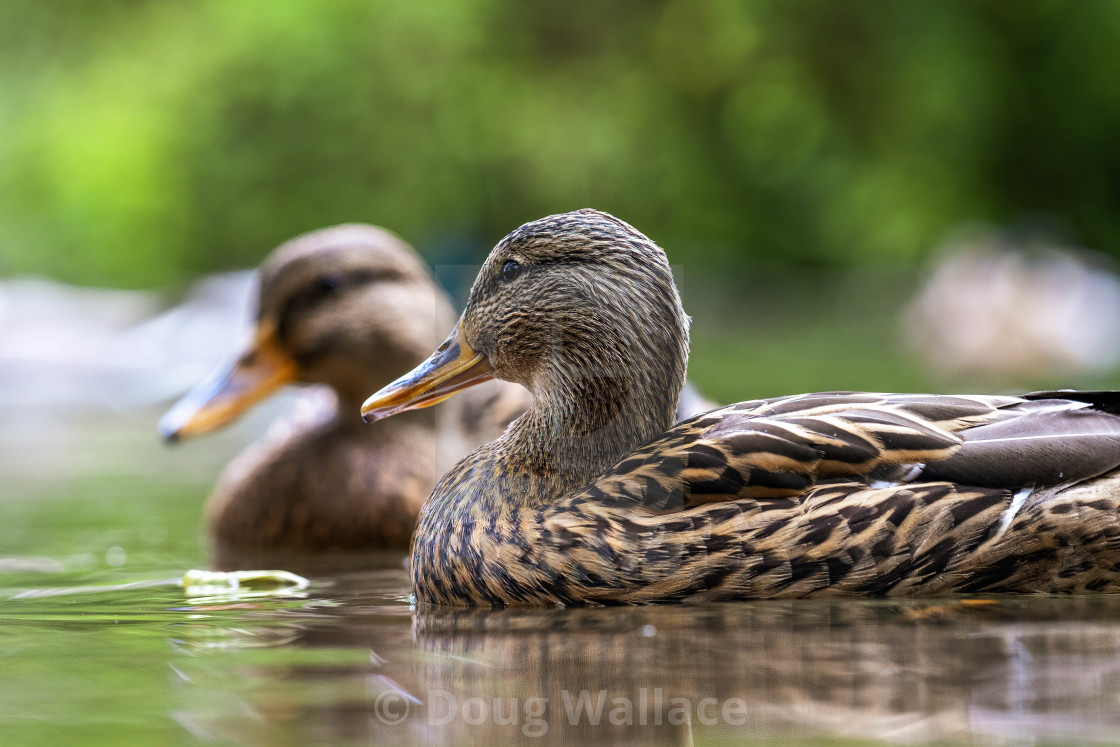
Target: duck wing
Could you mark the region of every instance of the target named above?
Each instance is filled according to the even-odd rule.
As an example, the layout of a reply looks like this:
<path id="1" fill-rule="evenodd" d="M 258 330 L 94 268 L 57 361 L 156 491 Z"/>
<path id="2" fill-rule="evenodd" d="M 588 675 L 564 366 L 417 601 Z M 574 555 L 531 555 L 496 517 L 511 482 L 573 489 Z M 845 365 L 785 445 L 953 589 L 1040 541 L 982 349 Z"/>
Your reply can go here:
<path id="1" fill-rule="evenodd" d="M 857 483 L 826 485 L 810 491 L 800 505 L 781 507 L 750 500 L 706 504 L 672 514 L 641 514 L 610 507 L 571 504 L 559 507 L 545 522 L 538 546 L 542 556 L 559 561 L 545 580 L 551 597 L 574 602 L 634 603 L 826 596 L 925 596 L 961 592 L 1059 593 L 1120 590 L 1120 477 L 1114 476 L 1071 487 L 1016 491 L 933 483 L 876 488 Z"/>
<path id="2" fill-rule="evenodd" d="M 822 595 L 927 595 L 961 591 L 1063 592 L 1120 589 L 1120 471 L 1094 480 L 1120 466 L 1120 418 L 1113 411 L 1120 400 L 1113 393 L 1045 394 L 1016 397 L 963 397 L 828 393 L 740 403 L 688 420 L 623 460 L 610 472 L 532 521 L 530 552 L 540 555 L 524 566 L 549 599 L 610 602 L 791 597 Z"/>
<path id="3" fill-rule="evenodd" d="M 831 483 L 853 483 L 866 487 L 888 487 L 936 482 L 1005 490 L 1079 483 L 1119 467 L 1120 461 L 1120 394 L 1109 392 L 1043 392 L 1020 397 L 871 394 L 854 392 L 828 392 L 738 403 L 683 422 L 657 440 L 636 451 L 584 490 L 587 498 L 608 504 L 621 503 L 663 513 L 720 501 L 754 501 L 773 508 L 798 504 L 811 489 Z"/>

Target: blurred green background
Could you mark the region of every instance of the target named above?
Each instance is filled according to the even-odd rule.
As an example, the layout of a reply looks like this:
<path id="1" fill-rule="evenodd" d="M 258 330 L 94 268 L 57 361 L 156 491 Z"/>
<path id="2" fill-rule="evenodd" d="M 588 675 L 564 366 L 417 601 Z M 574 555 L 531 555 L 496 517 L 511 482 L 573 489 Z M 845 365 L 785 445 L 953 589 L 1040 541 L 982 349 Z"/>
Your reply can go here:
<path id="1" fill-rule="evenodd" d="M 72 283 L 121 287 L 181 287 L 204 272 L 256 265 L 270 247 L 301 232 L 348 220 L 386 225 L 418 246 L 433 264 L 478 261 L 498 238 L 526 220 L 587 205 L 615 212 L 660 242 L 685 272 L 686 303 L 698 318 L 724 322 L 728 334 L 698 332 L 695 358 L 741 369 L 749 354 L 724 344 L 755 318 L 782 335 L 782 323 L 823 293 L 829 324 L 795 345 L 774 345 L 750 357 L 769 361 L 752 386 L 772 394 L 818 383 L 864 388 L 929 382 L 886 349 L 892 320 L 845 337 L 831 330 L 847 309 L 882 293 L 887 308 L 904 295 L 898 280 L 962 222 L 1041 223 L 1083 245 L 1114 254 L 1120 249 L 1120 86 L 1117 82 L 1120 4 L 1114 0 L 860 0 L 638 0 L 373 2 L 369 0 L 101 0 L 3 0 L 0 15 L 0 274 L 42 273 Z M 723 378 L 698 374 L 722 398 L 747 394 Z M 836 292 L 837 272 L 862 279 Z M 840 351 L 854 351 L 852 364 L 838 363 Z M 875 320 L 877 306 L 855 315 Z"/>

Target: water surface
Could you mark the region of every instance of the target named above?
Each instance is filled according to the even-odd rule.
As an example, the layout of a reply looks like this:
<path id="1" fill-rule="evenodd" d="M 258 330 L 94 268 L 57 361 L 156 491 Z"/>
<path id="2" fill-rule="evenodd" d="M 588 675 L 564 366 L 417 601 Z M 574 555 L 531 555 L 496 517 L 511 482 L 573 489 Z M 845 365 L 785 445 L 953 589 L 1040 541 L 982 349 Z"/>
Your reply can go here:
<path id="1" fill-rule="evenodd" d="M 93 455 L 98 468 L 55 480 L 21 480 L 15 465 L 0 504 L 0 744 L 449 744 L 654 743 L 659 744 L 953 742 L 1008 744 L 1120 742 L 1120 597 L 979 597 L 916 601 L 792 601 L 629 608 L 513 610 L 418 609 L 409 603 L 407 579 L 399 558 L 382 558 L 375 570 L 314 575 L 308 589 L 267 597 L 238 594 L 189 595 L 177 582 L 186 570 L 206 565 L 200 506 L 225 449 L 217 445 L 209 461 L 194 454 L 190 470 L 143 440 L 112 440 Z M 161 468 L 159 475 L 126 467 L 137 463 Z"/>

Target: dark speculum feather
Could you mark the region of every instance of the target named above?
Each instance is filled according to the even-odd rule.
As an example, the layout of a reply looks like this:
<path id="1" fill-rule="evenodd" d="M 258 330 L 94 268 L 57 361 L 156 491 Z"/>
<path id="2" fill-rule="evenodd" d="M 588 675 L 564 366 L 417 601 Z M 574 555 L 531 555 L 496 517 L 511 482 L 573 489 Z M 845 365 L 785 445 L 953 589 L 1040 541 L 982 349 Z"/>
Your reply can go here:
<path id="1" fill-rule="evenodd" d="M 1086 403 L 1092 405 L 1095 409 L 1112 414 L 1120 415 L 1120 391 L 1111 391 L 1107 390 L 1095 391 L 1056 390 L 1034 392 L 1022 395 L 1022 399 L 1031 400 L 1065 400 Z"/>
<path id="2" fill-rule="evenodd" d="M 965 443 L 957 453 L 946 459 L 927 465 L 920 478 L 924 480 L 945 480 L 971 485 L 1011 489 L 1079 482 L 1102 474 L 1120 465 L 1120 420 L 1113 416 L 1086 408 L 1082 410 L 1029 412 L 1019 417 L 964 431 Z"/>

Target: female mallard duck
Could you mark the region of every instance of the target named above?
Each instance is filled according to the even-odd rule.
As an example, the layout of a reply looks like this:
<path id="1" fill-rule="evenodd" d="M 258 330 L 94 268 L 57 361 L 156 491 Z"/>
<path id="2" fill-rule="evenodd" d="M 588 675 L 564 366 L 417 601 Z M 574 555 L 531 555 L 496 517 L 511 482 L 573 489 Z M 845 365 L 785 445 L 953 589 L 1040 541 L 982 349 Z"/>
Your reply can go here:
<path id="1" fill-rule="evenodd" d="M 456 391 L 493 377 L 524 384 L 534 395 L 534 405 L 497 440 L 471 453 L 440 481 L 422 512 L 410 553 L 412 580 L 419 601 L 450 604 L 628 603 L 678 600 L 857 595 L 919 595 L 984 591 L 1057 592 L 1120 589 L 1120 394 L 1108 392 L 1037 393 L 1021 397 L 819 393 L 737 403 L 670 427 L 688 359 L 688 325 L 663 250 L 628 224 L 601 212 L 584 210 L 527 223 L 502 240 L 488 256 L 453 334 L 418 368 L 375 394 L 362 407 L 368 421 L 440 402 Z"/>
<path id="2" fill-rule="evenodd" d="M 369 427 L 360 422 L 359 407 L 366 394 L 420 362 L 454 319 L 452 308 L 415 252 L 402 239 L 371 225 L 343 225 L 303 235 L 275 249 L 260 268 L 255 333 L 250 347 L 231 366 L 186 395 L 161 421 L 161 431 L 170 441 L 197 435 L 230 423 L 252 405 L 289 382 L 327 384 L 335 393 L 337 402 L 322 397 L 315 411 L 295 422 L 284 423 L 233 461 L 223 473 L 207 507 L 214 566 L 224 569 L 321 558 L 323 553 L 407 549 L 418 511 L 440 475 L 469 450 L 495 437 L 528 406 L 529 396 L 521 387 L 503 385 L 469 401 Z"/>

